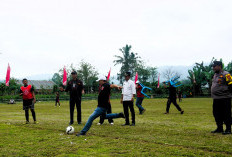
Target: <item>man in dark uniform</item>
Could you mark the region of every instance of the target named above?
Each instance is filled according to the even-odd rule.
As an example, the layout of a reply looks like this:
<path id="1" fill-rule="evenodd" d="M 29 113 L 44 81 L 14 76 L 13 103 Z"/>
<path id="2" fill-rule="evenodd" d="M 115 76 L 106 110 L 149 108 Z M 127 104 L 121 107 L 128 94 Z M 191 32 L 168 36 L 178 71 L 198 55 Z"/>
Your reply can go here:
<path id="1" fill-rule="evenodd" d="M 213 79 L 211 89 L 211 95 L 213 99 L 213 113 L 216 123 L 217 127 L 218 128 L 210 133 L 221 133 L 225 135 L 227 134 L 231 134 L 231 100 L 232 94 L 230 88 L 231 90 L 232 83 L 232 79 L 230 74 L 222 69 L 222 62 L 220 61 L 214 61 L 213 65 L 213 69 L 215 73 L 213 77 Z M 223 122 L 226 126 L 226 129 L 223 133 Z"/>
<path id="2" fill-rule="evenodd" d="M 77 120 L 78 124 L 81 124 L 81 98 L 83 93 L 84 95 L 84 91 L 83 82 L 81 80 L 77 79 L 77 75 L 76 71 L 74 71 L 70 74 L 72 75 L 72 80 L 68 82 L 66 89 L 65 87 L 65 92 L 70 92 L 70 121 L 69 125 L 72 125 L 74 122 L 73 118 L 74 114 L 74 111 L 75 105 L 76 103 L 77 113 Z M 64 91 L 63 87 L 61 87 L 60 91 Z"/>
<path id="3" fill-rule="evenodd" d="M 176 88 L 170 84 L 170 81 L 168 84 L 169 86 L 167 87 L 165 83 L 166 82 L 163 82 L 164 86 L 164 88 L 168 89 L 169 91 L 169 95 L 167 103 L 166 112 L 165 114 L 169 114 L 169 111 L 171 103 L 173 103 L 178 110 L 178 112 L 179 110 L 182 115 L 184 112 L 177 103 L 176 100 Z"/>
<path id="4" fill-rule="evenodd" d="M 122 87 L 112 84 L 110 86 L 110 84 L 106 82 L 106 78 L 104 77 L 100 77 L 100 79 L 98 80 L 101 87 L 101 91 L 99 92 L 98 99 L 98 105 L 94 112 L 91 114 L 87 122 L 82 130 L 76 135 L 79 136 L 85 135 L 90 128 L 92 124 L 92 123 L 97 117 L 102 116 L 106 119 L 112 118 L 110 119 L 117 118 L 124 118 L 124 114 L 122 113 L 116 113 L 106 114 L 109 103 L 109 99 L 111 88 L 116 88 L 121 89 Z"/>

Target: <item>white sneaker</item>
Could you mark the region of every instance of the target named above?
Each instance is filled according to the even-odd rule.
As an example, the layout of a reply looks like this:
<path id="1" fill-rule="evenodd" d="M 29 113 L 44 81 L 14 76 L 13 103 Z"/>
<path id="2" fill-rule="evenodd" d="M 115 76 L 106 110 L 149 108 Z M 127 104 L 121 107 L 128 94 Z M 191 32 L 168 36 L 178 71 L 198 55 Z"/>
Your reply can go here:
<path id="1" fill-rule="evenodd" d="M 97 125 L 103 125 L 101 123 L 97 123 Z"/>
<path id="2" fill-rule="evenodd" d="M 113 121 L 112 123 L 109 124 L 114 125 Z"/>

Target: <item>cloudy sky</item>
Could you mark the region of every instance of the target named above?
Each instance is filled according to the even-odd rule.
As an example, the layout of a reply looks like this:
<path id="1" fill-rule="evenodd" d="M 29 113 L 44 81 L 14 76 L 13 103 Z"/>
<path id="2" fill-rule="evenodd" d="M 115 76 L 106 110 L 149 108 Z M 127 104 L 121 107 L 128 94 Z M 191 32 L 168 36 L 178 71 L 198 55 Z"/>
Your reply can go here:
<path id="1" fill-rule="evenodd" d="M 72 62 L 75 66 L 83 59 L 93 65 L 102 74 L 106 74 L 111 66 L 112 68 L 112 73 L 116 74 L 119 68 L 113 65 L 114 55 L 121 55 L 119 49 L 127 44 L 132 45 L 132 51 L 138 53 L 148 66 L 173 66 L 182 65 L 189 66 L 202 61 L 209 62 L 213 57 L 222 58 L 227 63 L 232 60 L 232 1 L 230 0 L 122 0 L 16 0 L 0 0 L 0 79 L 5 79 L 7 64 L 10 63 L 13 77 L 20 78 L 27 76 L 41 74 L 52 74 L 56 72 L 65 65 L 70 65 Z"/>

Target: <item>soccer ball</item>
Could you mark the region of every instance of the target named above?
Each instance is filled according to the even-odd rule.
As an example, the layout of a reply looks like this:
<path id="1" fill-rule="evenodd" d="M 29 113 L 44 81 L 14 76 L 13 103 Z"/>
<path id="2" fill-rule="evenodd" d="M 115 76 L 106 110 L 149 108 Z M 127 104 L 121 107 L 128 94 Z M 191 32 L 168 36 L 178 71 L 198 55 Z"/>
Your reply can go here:
<path id="1" fill-rule="evenodd" d="M 70 126 L 69 125 L 66 129 L 66 133 L 69 134 L 73 134 L 74 132 L 74 127 Z"/>

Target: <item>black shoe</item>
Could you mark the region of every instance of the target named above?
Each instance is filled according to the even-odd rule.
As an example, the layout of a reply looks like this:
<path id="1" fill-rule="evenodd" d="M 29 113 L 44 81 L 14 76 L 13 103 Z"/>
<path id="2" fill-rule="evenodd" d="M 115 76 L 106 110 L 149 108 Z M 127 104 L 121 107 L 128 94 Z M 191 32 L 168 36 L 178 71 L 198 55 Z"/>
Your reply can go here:
<path id="1" fill-rule="evenodd" d="M 185 112 L 182 110 L 181 113 L 182 114 Z"/>
<path id="2" fill-rule="evenodd" d="M 145 109 L 141 111 L 141 115 L 142 114 L 147 110 Z"/>
<path id="3" fill-rule="evenodd" d="M 226 135 L 227 135 L 231 134 L 231 130 L 224 130 L 226 131 L 221 134 Z"/>
<path id="4" fill-rule="evenodd" d="M 223 130 L 219 129 L 217 129 L 213 131 L 210 132 L 213 133 L 223 133 Z"/>
<path id="5" fill-rule="evenodd" d="M 135 123 L 133 123 L 129 126 L 135 126 Z"/>
<path id="6" fill-rule="evenodd" d="M 165 112 L 164 114 L 169 114 L 169 112 Z"/>
<path id="7" fill-rule="evenodd" d="M 121 126 L 129 126 L 131 124 L 128 123 L 126 123 Z"/>
<path id="8" fill-rule="evenodd" d="M 73 123 L 74 122 L 70 122 L 69 125 L 72 125 Z"/>
<path id="9" fill-rule="evenodd" d="M 85 136 L 85 134 L 83 133 L 79 133 L 75 135 L 79 137 L 81 136 Z"/>
<path id="10" fill-rule="evenodd" d="M 78 122 L 79 125 L 83 123 L 79 122 Z"/>
<path id="11" fill-rule="evenodd" d="M 119 114 L 119 117 L 124 118 L 126 117 L 124 115 L 121 111 Z"/>

